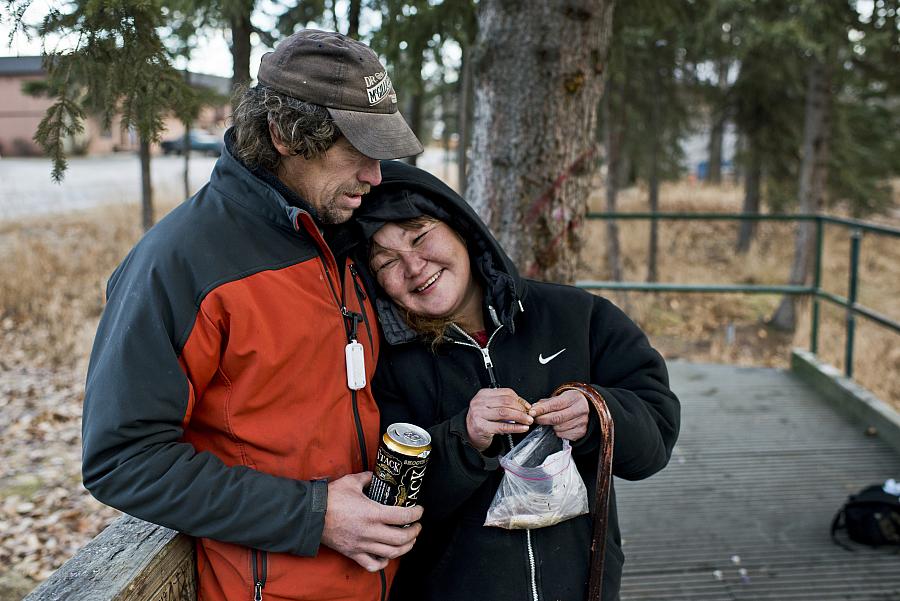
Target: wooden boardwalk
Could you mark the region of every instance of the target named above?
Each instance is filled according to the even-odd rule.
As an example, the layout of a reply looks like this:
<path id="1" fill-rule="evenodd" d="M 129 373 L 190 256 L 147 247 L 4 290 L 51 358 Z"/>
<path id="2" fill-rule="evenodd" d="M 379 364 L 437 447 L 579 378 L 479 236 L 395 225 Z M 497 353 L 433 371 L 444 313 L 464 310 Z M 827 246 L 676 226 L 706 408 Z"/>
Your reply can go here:
<path id="1" fill-rule="evenodd" d="M 878 438 L 866 436 L 862 427 L 844 418 L 792 373 L 773 369 L 677 363 L 670 364 L 672 386 L 682 401 L 682 431 L 669 466 L 662 472 L 643 482 L 615 481 L 626 558 L 621 601 L 679 600 L 878 601 L 900 601 L 900 552 L 895 548 L 874 549 L 855 545 L 852 553 L 833 544 L 830 537 L 830 521 L 847 496 L 866 486 L 890 478 L 900 479 L 900 455 Z"/>

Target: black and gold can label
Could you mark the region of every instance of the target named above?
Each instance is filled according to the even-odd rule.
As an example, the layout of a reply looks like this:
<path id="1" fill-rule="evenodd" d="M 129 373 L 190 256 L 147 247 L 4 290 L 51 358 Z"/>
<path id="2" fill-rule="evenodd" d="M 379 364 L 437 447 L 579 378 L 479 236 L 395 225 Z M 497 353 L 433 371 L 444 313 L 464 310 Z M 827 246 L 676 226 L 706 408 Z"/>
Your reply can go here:
<path id="1" fill-rule="evenodd" d="M 431 448 L 429 432 L 420 427 L 405 423 L 396 423 L 389 426 L 383 437 L 377 453 L 373 478 L 368 491 L 369 498 L 382 504 L 396 506 L 411 506 L 417 504 Z"/>

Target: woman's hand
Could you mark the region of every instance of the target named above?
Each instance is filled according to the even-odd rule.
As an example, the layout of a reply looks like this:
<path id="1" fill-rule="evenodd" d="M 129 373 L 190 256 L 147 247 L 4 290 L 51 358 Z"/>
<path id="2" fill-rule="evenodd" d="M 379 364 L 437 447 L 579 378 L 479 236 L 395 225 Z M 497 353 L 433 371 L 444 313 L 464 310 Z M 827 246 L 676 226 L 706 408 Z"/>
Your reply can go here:
<path id="1" fill-rule="evenodd" d="M 482 452 L 490 446 L 495 434 L 526 433 L 534 420 L 527 412 L 532 406 L 512 390 L 507 388 L 480 389 L 470 402 L 466 423 L 468 437 L 473 447 Z"/>
<path id="2" fill-rule="evenodd" d="M 589 421 L 589 402 L 585 396 L 576 390 L 566 390 L 557 396 L 547 399 L 542 399 L 532 405 L 529 414 L 535 418 L 535 422 L 539 425 L 552 425 L 557 437 L 574 442 L 586 435 Z"/>

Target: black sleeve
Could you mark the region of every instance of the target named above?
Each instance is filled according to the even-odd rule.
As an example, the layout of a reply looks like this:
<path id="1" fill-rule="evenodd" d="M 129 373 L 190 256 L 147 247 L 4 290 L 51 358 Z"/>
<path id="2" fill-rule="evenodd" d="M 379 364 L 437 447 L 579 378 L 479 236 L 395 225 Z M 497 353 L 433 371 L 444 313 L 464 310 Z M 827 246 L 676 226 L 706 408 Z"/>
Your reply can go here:
<path id="1" fill-rule="evenodd" d="M 98 329 L 88 371 L 83 414 L 83 476 L 85 487 L 100 501 L 136 517 L 196 536 L 267 550 L 309 556 L 317 554 L 324 522 L 327 490 L 325 481 L 309 482 L 277 477 L 242 466 L 228 466 L 210 452 L 200 452 L 182 439 L 188 408 L 196 390 L 202 390 L 217 368 L 221 333 L 195 308 L 192 293 L 164 283 L 156 269 L 131 266 L 114 274 L 108 290 L 109 299 Z M 175 342 L 181 332 L 209 338 L 194 358 L 189 378 Z"/>
<path id="2" fill-rule="evenodd" d="M 591 321 L 591 383 L 603 397 L 613 418 L 614 428 L 613 475 L 629 480 L 636 480 L 648 477 L 661 469 L 667 464 L 678 435 L 680 424 L 680 403 L 669 387 L 668 376 L 664 360 L 651 345 L 642 330 L 618 308 L 606 299 L 596 296 Z M 592 439 L 581 444 L 576 452 L 597 448 L 598 428 L 594 428 Z"/>
<path id="3" fill-rule="evenodd" d="M 381 411 L 382 431 L 389 425 L 396 422 L 407 422 L 426 428 L 432 438 L 432 448 L 420 499 L 424 510 L 423 523 L 440 521 L 449 516 L 475 492 L 499 466 L 499 458 L 484 455 L 469 444 L 465 422 L 467 409 L 448 419 L 434 424 L 437 417 L 434 405 L 428 397 L 428 392 L 404 390 L 398 384 L 402 380 L 394 375 L 401 371 L 391 360 L 383 359 L 379 364 L 373 383 L 373 393 Z"/>

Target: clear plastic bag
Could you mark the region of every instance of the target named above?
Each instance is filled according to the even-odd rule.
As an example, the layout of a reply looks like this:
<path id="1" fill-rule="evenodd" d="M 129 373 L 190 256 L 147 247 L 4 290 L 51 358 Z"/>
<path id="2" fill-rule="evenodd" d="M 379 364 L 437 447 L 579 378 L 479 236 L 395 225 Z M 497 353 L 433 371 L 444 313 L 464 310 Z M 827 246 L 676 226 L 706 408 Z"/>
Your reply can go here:
<path id="1" fill-rule="evenodd" d="M 589 512 L 586 487 L 571 456 L 571 447 L 569 441 L 558 438 L 551 426 L 539 426 L 533 430 L 508 453 L 499 460 L 505 471 L 502 481 L 488 510 L 484 525 L 512 529 L 535 529 L 553 525 Z"/>

